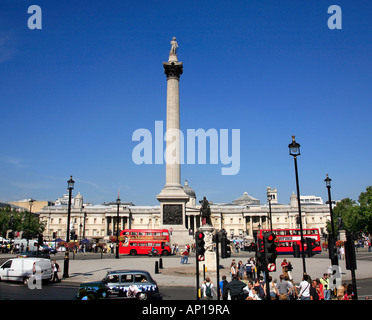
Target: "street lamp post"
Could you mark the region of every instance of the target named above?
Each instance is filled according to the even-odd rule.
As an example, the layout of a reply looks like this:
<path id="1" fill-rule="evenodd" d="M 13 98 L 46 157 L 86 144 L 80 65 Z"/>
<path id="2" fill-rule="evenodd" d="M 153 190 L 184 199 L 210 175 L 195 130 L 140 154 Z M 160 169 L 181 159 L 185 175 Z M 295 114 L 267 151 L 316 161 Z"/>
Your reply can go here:
<path id="1" fill-rule="evenodd" d="M 74 189 L 74 185 L 75 181 L 72 178 L 72 176 L 70 176 L 70 180 L 67 181 L 68 185 L 69 197 L 68 207 L 67 226 L 67 230 L 66 239 L 67 247 L 65 253 L 64 261 L 64 265 L 63 278 L 68 278 L 69 276 L 69 250 L 68 246 L 70 239 L 70 222 L 71 210 L 71 206 L 72 190 Z"/>
<path id="2" fill-rule="evenodd" d="M 331 224 L 332 236 L 331 234 L 332 240 L 332 244 L 333 246 L 336 242 L 336 237 L 334 227 L 333 214 L 331 196 L 331 190 L 330 192 L 331 186 L 331 181 L 333 181 L 329 178 L 328 174 L 326 174 L 326 178 L 324 181 L 326 182 L 326 186 L 328 190 L 328 199 L 330 212 Z M 337 254 L 331 259 L 332 265 L 338 265 L 338 258 Z"/>
<path id="3" fill-rule="evenodd" d="M 119 197 L 119 195 L 116 201 L 117 207 L 117 216 L 116 233 L 116 259 L 119 259 L 119 208 L 121 201 Z"/>
<path id="4" fill-rule="evenodd" d="M 289 155 L 293 156 L 294 158 L 295 172 L 296 180 L 297 196 L 299 215 L 300 232 L 301 238 L 301 247 L 303 267 L 303 272 L 305 275 L 306 271 L 305 254 L 304 245 L 304 241 L 302 223 L 301 207 L 300 198 L 299 184 L 298 173 L 297 162 L 297 158 L 300 154 L 300 144 L 298 144 L 295 140 L 295 136 L 292 136 L 292 142 L 288 145 L 289 151 Z"/>
<path id="5" fill-rule="evenodd" d="M 267 198 L 269 205 L 269 216 L 270 228 L 271 233 L 272 231 L 272 217 L 271 204 L 272 196 L 273 195 L 269 194 L 268 193 Z"/>
<path id="6" fill-rule="evenodd" d="M 27 241 L 27 251 L 29 251 L 29 242 L 30 238 L 31 224 L 32 208 L 33 204 L 35 200 L 31 198 L 29 201 L 29 209 L 30 207 L 28 218 L 28 224 Z"/>

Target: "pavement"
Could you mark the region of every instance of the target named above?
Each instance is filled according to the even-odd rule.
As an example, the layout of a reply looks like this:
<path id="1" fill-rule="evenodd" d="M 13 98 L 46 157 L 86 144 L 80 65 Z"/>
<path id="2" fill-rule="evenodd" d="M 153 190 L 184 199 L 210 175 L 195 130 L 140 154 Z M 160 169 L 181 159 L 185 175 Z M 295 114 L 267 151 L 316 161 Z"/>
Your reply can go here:
<path id="1" fill-rule="evenodd" d="M 119 259 L 115 259 L 113 255 L 105 254 L 102 260 L 99 255 L 85 259 L 80 259 L 78 255 L 85 255 L 82 253 L 77 253 L 75 260 L 70 253 L 69 268 L 69 277 L 61 280 L 64 282 L 69 282 L 80 283 L 100 280 L 106 275 L 107 271 L 126 269 L 139 269 L 149 271 L 159 286 L 165 286 L 170 287 L 177 286 L 194 287 L 196 284 L 196 262 L 195 256 L 191 255 L 187 264 L 180 264 L 180 257 L 170 256 L 162 257 L 162 262 L 163 268 L 159 268 L 159 273 L 155 273 L 155 265 L 157 261 L 160 266 L 160 258 L 144 256 L 130 257 L 121 255 Z M 320 258 L 315 255 L 314 257 L 305 259 L 307 273 L 314 279 L 323 277 L 323 273 L 327 272 L 330 265 L 330 259 Z M 296 284 L 300 282 L 302 277 L 303 271 L 302 258 L 285 257 L 279 256 L 277 259 L 277 271 L 269 273 L 273 279 L 279 279 L 279 276 L 282 272 L 280 265 L 284 258 L 291 262 L 293 266 L 293 279 Z M 245 263 L 250 258 L 246 254 L 233 253 L 232 257 L 227 259 L 220 259 L 220 264 L 223 268 L 220 271 L 220 280 L 224 274 L 227 276 L 227 280 L 230 281 L 230 267 L 232 259 Z M 357 260 L 356 279 L 372 278 L 372 262 L 364 260 Z M 351 283 L 351 272 L 345 268 L 345 260 L 339 260 L 340 272 L 340 282 Z M 205 274 L 211 278 L 212 282 L 216 283 L 216 272 L 210 272 L 207 270 Z M 60 256 L 57 259 L 61 271 L 58 276 L 62 277 L 63 269 L 63 261 Z M 200 284 L 201 284 L 203 275 L 199 273 Z M 6 258 L 7 254 L 1 254 L 0 258 Z M 91 253 L 87 253 L 86 255 L 91 255 Z M 15 256 L 9 255 L 10 258 Z M 55 259 L 52 255 L 51 259 Z"/>

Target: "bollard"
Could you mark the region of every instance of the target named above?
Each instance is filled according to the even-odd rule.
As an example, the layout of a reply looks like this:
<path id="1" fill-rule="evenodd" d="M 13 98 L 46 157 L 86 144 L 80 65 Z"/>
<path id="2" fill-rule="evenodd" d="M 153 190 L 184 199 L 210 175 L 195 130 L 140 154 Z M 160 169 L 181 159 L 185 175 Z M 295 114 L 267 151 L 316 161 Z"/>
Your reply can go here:
<path id="1" fill-rule="evenodd" d="M 159 260 L 159 268 L 162 269 L 163 269 L 163 262 L 161 257 Z"/>
<path id="2" fill-rule="evenodd" d="M 159 272 L 159 270 L 158 261 L 155 261 L 155 274 L 158 274 Z"/>

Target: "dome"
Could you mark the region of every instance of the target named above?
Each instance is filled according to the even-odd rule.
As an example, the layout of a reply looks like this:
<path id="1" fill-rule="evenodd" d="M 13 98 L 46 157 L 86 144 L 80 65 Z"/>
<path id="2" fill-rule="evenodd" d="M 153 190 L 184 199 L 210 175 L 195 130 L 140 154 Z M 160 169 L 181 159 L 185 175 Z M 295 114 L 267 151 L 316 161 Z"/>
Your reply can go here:
<path id="1" fill-rule="evenodd" d="M 83 198 L 81 194 L 80 195 L 80 191 L 77 196 L 76 195 L 75 199 L 82 199 Z"/>
<path id="2" fill-rule="evenodd" d="M 196 196 L 195 192 L 188 184 L 187 180 L 185 180 L 185 183 L 183 187 L 185 193 L 190 197 L 196 198 Z"/>
<path id="3" fill-rule="evenodd" d="M 260 202 L 258 199 L 257 199 L 247 194 L 249 193 L 245 192 L 244 193 L 240 198 L 234 200 L 232 204 L 241 205 L 258 204 L 259 206 Z"/>

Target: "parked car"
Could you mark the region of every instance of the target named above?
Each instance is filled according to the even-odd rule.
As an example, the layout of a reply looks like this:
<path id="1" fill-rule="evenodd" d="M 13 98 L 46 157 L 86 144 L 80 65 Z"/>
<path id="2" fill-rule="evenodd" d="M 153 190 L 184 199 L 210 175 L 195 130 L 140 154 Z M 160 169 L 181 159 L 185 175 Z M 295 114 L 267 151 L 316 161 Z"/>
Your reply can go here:
<path id="1" fill-rule="evenodd" d="M 50 259 L 50 255 L 48 253 L 44 253 L 41 251 L 24 251 L 18 254 L 17 255 L 18 258 L 30 258 L 30 257 Z"/>
<path id="2" fill-rule="evenodd" d="M 40 276 L 40 280 L 47 281 L 51 280 L 53 275 L 52 268 L 52 264 L 49 259 L 37 258 L 15 258 L 5 261 L 0 267 L 0 280 L 18 281 L 22 281 L 24 284 L 28 284 L 29 279 L 34 275 Z"/>
<path id="3" fill-rule="evenodd" d="M 158 287 L 156 281 L 151 276 L 149 272 L 141 270 L 119 270 L 115 271 L 109 271 L 101 281 L 92 282 L 80 284 L 77 296 L 78 299 L 94 299 L 114 297 L 123 298 L 133 298 L 138 300 L 161 299 Z"/>
<path id="4" fill-rule="evenodd" d="M 44 245 L 38 249 L 43 253 L 48 254 L 54 254 L 54 256 L 57 252 L 57 250 L 55 248 L 47 246 L 48 245 Z"/>

